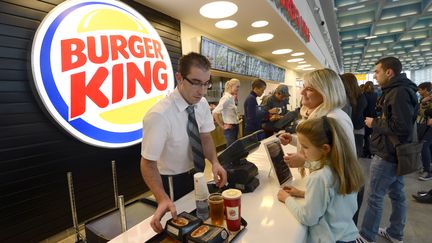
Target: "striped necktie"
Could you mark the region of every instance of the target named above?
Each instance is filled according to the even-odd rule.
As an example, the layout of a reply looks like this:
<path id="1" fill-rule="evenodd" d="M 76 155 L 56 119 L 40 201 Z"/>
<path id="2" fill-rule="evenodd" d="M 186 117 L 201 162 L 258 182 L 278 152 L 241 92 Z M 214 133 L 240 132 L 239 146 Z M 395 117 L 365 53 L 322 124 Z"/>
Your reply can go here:
<path id="1" fill-rule="evenodd" d="M 194 107 L 193 105 L 187 107 L 186 111 L 188 112 L 188 117 L 187 132 L 189 137 L 189 141 L 191 146 L 193 157 L 194 164 L 196 172 L 203 172 L 204 170 L 205 165 L 204 158 L 201 141 L 197 123 L 195 118 Z"/>

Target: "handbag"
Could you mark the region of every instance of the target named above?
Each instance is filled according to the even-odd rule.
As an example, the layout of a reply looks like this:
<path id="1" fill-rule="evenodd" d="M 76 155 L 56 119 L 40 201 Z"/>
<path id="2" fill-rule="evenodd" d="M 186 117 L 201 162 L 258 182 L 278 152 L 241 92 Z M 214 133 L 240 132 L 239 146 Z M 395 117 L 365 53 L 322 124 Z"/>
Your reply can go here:
<path id="1" fill-rule="evenodd" d="M 418 142 L 416 123 L 414 123 L 413 132 L 413 141 L 410 143 L 401 144 L 396 136 L 390 136 L 390 141 L 394 144 L 396 152 L 396 156 L 398 164 L 397 165 L 397 173 L 396 171 L 397 176 L 401 176 L 412 173 L 419 170 L 421 166 L 421 153 L 423 146 L 423 142 Z"/>

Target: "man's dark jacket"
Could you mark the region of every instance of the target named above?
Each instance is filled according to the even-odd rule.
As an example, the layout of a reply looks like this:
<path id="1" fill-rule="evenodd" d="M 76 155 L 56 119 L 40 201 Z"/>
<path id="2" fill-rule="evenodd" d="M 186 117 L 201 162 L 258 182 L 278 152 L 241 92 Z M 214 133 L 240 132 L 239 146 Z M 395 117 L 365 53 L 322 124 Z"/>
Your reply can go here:
<path id="1" fill-rule="evenodd" d="M 372 124 L 373 132 L 371 136 L 371 147 L 372 153 L 377 155 L 389 162 L 397 163 L 395 155 L 395 147 L 389 138 L 389 136 L 396 136 L 401 143 L 408 143 L 412 141 L 413 126 L 417 112 L 417 97 L 416 95 L 417 87 L 412 81 L 407 78 L 405 74 L 401 74 L 394 77 L 385 85 L 381 87 L 382 91 L 382 94 L 377 103 L 377 110 L 381 112 L 381 116 L 374 119 Z"/>

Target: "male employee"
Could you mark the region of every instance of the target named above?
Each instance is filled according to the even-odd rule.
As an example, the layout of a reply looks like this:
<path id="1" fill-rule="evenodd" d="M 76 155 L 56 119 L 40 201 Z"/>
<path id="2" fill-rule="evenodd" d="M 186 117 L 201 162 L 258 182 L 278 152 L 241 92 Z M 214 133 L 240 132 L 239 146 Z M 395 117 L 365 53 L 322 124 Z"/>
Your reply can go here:
<path id="1" fill-rule="evenodd" d="M 155 232 L 161 232 L 163 228 L 160 222 L 161 217 L 169 210 L 175 219 L 177 212 L 173 202 L 194 189 L 193 174 L 197 171 L 201 171 L 205 168 L 204 156 L 212 163 L 212 170 L 217 187 L 222 187 L 227 182 L 227 174 L 218 161 L 213 141 L 210 132 L 215 129 L 208 103 L 204 97 L 209 86 L 210 72 L 211 65 L 207 58 L 199 54 L 191 52 L 179 60 L 178 71 L 175 75 L 178 84 L 174 92 L 153 106 L 145 116 L 143 122 L 143 137 L 141 155 L 141 171 L 143 178 L 158 202 L 158 206 L 150 224 Z"/>

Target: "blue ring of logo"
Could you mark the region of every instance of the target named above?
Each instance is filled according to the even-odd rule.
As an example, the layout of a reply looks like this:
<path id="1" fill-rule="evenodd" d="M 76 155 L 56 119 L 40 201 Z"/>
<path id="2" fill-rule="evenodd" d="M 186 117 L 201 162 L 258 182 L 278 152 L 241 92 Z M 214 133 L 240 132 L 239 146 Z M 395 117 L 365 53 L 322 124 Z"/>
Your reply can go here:
<path id="1" fill-rule="evenodd" d="M 127 12 L 135 17 L 132 13 L 118 6 L 102 2 L 88 2 L 76 5 L 67 9 L 56 17 L 55 19 L 48 28 L 46 34 L 43 39 L 40 52 L 40 64 L 42 80 L 44 84 L 47 93 L 53 105 L 64 120 L 70 124 L 74 128 L 86 136 L 101 142 L 117 144 L 122 143 L 129 143 L 135 141 L 137 141 L 142 138 L 142 130 L 140 129 L 134 131 L 121 133 L 106 131 L 92 125 L 80 118 L 70 121 L 68 119 L 68 107 L 66 103 L 63 99 L 55 83 L 51 68 L 51 58 L 41 55 L 47 52 L 50 56 L 53 37 L 59 25 L 63 19 L 75 10 L 86 5 L 97 4 L 113 6 Z"/>

